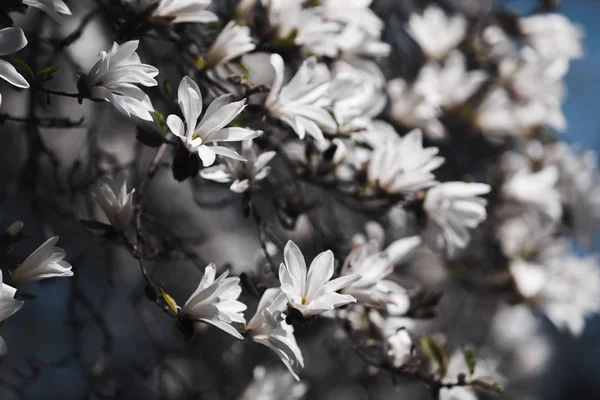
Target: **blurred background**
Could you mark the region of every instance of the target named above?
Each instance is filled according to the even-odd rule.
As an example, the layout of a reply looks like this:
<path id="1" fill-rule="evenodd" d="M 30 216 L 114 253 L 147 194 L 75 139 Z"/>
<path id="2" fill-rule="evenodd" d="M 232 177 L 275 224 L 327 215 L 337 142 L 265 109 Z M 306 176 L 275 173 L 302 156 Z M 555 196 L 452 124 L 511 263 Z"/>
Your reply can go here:
<path id="1" fill-rule="evenodd" d="M 252 377 L 252 366 L 257 363 L 277 364 L 278 360 L 258 345 L 241 345 L 211 329 L 187 345 L 179 331 L 146 297 L 137 262 L 124 247 L 93 236 L 67 215 L 71 212 L 82 218 L 98 217 L 100 211 L 89 206 L 89 199 L 82 195 L 69 199 L 54 190 L 47 156 L 34 168 L 29 168 L 25 147 L 31 145 L 18 124 L 5 123 L 0 129 L 3 140 L 0 161 L 1 227 L 21 219 L 28 237 L 16 251 L 25 257 L 50 235 L 58 235 L 76 274 L 73 278 L 30 284 L 24 290 L 39 296 L 25 305 L 27 312 L 16 313 L 0 331 L 9 346 L 9 353 L 0 360 L 0 399 L 141 399 L 168 398 L 235 399 Z M 253 222 L 221 206 L 203 210 L 191 207 L 195 202 L 229 198 L 228 191 L 211 185 L 179 184 L 173 181 L 168 167 L 160 171 L 149 189 L 148 212 L 163 225 L 155 232 L 182 257 L 194 253 L 194 260 L 157 260 L 153 266 L 159 280 L 181 304 L 196 286 L 207 263 L 230 267 L 235 275 L 260 263 L 260 247 Z M 76 99 L 59 100 L 47 112 L 74 118 L 85 117 L 87 126 L 69 130 L 43 129 L 40 138 L 61 157 L 60 179 L 68 180 L 70 168 L 77 160 L 96 160 L 108 175 L 116 165 L 131 165 L 133 178 L 149 161 L 153 152 L 138 152 L 132 124 L 112 111 L 110 104 L 77 104 Z M 569 124 L 565 140 L 600 152 L 600 126 L 597 121 L 600 92 L 600 0 L 564 0 L 558 10 L 585 29 L 586 58 L 573 61 L 566 82 L 569 94 L 563 108 Z M 399 392 L 391 383 L 370 381 L 359 372 L 365 367 L 357 357 L 336 348 L 323 323 L 310 328 L 323 334 L 298 336 L 312 370 L 304 371 L 312 386 L 309 398 L 330 399 L 427 399 L 427 393 L 421 385 L 406 381 Z M 540 377 L 526 383 L 528 398 L 546 400 L 600 399 L 600 318 L 594 318 L 578 340 L 559 333 L 549 322 L 544 325 L 556 350 L 539 369 Z M 58 60 L 62 73 L 74 75 L 77 70 L 89 70 L 99 53 L 112 43 L 100 19 L 89 24 L 81 39 L 66 51 L 72 61 Z M 66 35 L 79 25 L 76 17 L 57 27 L 46 19 L 40 26 L 37 10 L 18 20 L 18 25 L 41 35 Z M 4 98 L 1 111 L 18 114 L 27 107 L 26 97 L 17 93 Z M 86 0 L 68 2 L 75 16 L 80 18 L 90 6 Z M 531 0 L 503 2 L 526 13 L 532 5 Z M 57 81 L 54 86 L 74 91 L 74 80 Z M 36 180 L 36 194 L 18 182 Z M 310 379 L 321 375 L 329 377 L 326 385 Z M 91 151 L 85 145 L 89 139 L 97 143 Z M 330 353 L 320 349 L 328 346 L 335 348 Z M 216 353 L 226 360 L 211 360 Z"/>

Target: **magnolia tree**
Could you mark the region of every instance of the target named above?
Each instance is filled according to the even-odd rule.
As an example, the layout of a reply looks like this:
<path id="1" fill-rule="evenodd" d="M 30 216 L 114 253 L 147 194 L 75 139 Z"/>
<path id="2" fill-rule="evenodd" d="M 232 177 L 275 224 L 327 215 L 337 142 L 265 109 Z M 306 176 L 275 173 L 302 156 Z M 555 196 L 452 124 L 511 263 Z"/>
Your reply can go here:
<path id="1" fill-rule="evenodd" d="M 600 310 L 600 273 L 597 258 L 574 248 L 591 248 L 600 219 L 600 181 L 594 154 L 562 143 L 560 132 L 568 127 L 561 106 L 566 92 L 562 81 L 572 60 L 582 57 L 582 30 L 555 10 L 555 2 L 532 3 L 526 16 L 492 1 L 251 0 L 231 1 L 189 0 L 10 0 L 0 3 L 0 66 L 2 110 L 5 232 L 0 237 L 2 287 L 0 293 L 2 398 L 80 398 L 335 399 L 395 398 L 471 400 L 477 398 L 535 399 L 535 382 L 553 353 L 552 337 L 581 335 L 588 317 Z M 28 247 L 44 243 L 27 257 Z M 49 279 L 48 285 L 27 283 Z"/>

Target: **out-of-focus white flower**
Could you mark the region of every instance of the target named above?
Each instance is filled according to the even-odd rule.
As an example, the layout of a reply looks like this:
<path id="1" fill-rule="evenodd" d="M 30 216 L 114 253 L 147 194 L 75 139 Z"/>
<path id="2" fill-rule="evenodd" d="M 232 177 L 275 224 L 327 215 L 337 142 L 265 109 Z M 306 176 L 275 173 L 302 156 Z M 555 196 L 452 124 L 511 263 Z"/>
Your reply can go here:
<path id="1" fill-rule="evenodd" d="M 121 45 L 114 43 L 109 52 L 104 51 L 99 54 L 101 58 L 91 69 L 88 75 L 84 77 L 89 91 L 89 95 L 91 99 L 108 101 L 119 111 L 127 116 L 135 116 L 144 120 L 151 121 L 154 108 L 148 96 L 136 84 L 148 87 L 156 86 L 157 82 L 154 78 L 160 73 L 154 66 L 142 63 L 136 51 L 139 44 L 139 40 L 127 41 Z"/>
<path id="2" fill-rule="evenodd" d="M 0 56 L 4 56 L 12 54 L 24 48 L 28 43 L 26 38 L 22 29 L 14 27 L 8 27 L 0 30 Z M 12 64 L 4 60 L 0 60 L 0 78 L 19 88 L 29 88 L 29 84 L 25 78 L 18 72 Z M 2 97 L 0 93 L 0 103 L 1 105 Z"/>
<path id="3" fill-rule="evenodd" d="M 246 389 L 239 400 L 299 400 L 303 398 L 308 389 L 307 383 L 294 381 L 294 378 L 283 369 L 269 370 L 262 366 L 257 366 L 254 370 L 254 375 L 253 380 Z"/>
<path id="4" fill-rule="evenodd" d="M 278 119 L 291 126 L 299 137 L 303 139 L 307 133 L 318 141 L 324 141 L 322 129 L 328 132 L 335 132 L 337 126 L 334 119 L 325 108 L 331 102 L 325 97 L 330 85 L 330 79 L 318 70 L 324 66 L 319 66 L 313 56 L 304 62 L 290 82 L 283 87 L 285 71 L 284 61 L 279 54 L 272 54 L 270 60 L 275 72 L 275 78 L 265 102 L 265 107 L 272 118 Z"/>
<path id="5" fill-rule="evenodd" d="M 556 165 L 559 171 L 559 179 L 556 186 L 564 206 L 568 207 L 569 219 L 576 236 L 584 245 L 591 246 L 595 234 L 600 223 L 600 182 L 598 175 L 597 157 L 594 151 L 581 151 L 562 142 L 545 146 L 546 152 L 544 161 L 545 165 Z"/>
<path id="6" fill-rule="evenodd" d="M 415 129 L 402 138 L 400 138 L 386 146 L 375 148 L 368 166 L 367 176 L 370 183 L 390 193 L 411 193 L 431 187 L 437 183 L 432 171 L 444 163 L 444 158 L 437 155 L 440 150 L 436 147 L 423 148 L 422 139 L 422 133 L 421 129 Z"/>
<path id="7" fill-rule="evenodd" d="M 271 288 L 266 290 L 260 300 L 255 314 L 249 322 L 246 327 L 247 336 L 256 342 L 265 345 L 275 352 L 297 380 L 299 379 L 295 369 L 304 367 L 304 363 L 302 355 L 294 336 L 294 328 L 286 323 L 282 315 L 282 310 L 284 310 L 286 305 L 287 299 L 286 295 L 278 288 Z"/>
<path id="8" fill-rule="evenodd" d="M 331 280 L 334 270 L 334 254 L 329 250 L 321 253 L 315 257 L 310 266 L 308 273 L 304 257 L 295 243 L 289 240 L 284 249 L 284 263 L 280 265 L 279 276 L 281 284 L 281 289 L 286 295 L 290 306 L 301 312 L 304 317 L 314 316 L 343 305 L 356 302 L 355 298 L 349 295 L 336 293 L 337 291 L 346 287 L 361 278 L 357 275 L 348 275 Z"/>
<path id="9" fill-rule="evenodd" d="M 157 5 L 152 14 L 153 18 L 162 18 L 166 19 L 171 23 L 186 23 L 190 22 L 205 23 L 217 21 L 218 17 L 212 12 L 205 9 L 210 5 L 211 0 L 126 0 L 129 4 L 133 6 L 140 12 L 145 10 L 152 6 Z"/>
<path id="10" fill-rule="evenodd" d="M 223 183 L 233 182 L 230 187 L 231 191 L 238 193 L 243 193 L 253 186 L 253 184 L 265 178 L 271 170 L 267 165 L 277 152 L 272 151 L 264 152 L 257 156 L 251 139 L 242 142 L 242 156 L 247 160 L 246 162 L 225 160 L 225 164 L 222 164 L 204 169 L 200 171 L 200 175 L 205 179 L 212 180 L 216 182 Z"/>
<path id="11" fill-rule="evenodd" d="M 179 137 L 190 152 L 197 152 L 205 167 L 212 165 L 218 155 L 242 161 L 246 161 L 241 155 L 229 148 L 217 145 L 207 146 L 210 142 L 232 142 L 252 139 L 262 134 L 262 132 L 239 127 L 233 127 L 225 128 L 235 117 L 241 113 L 246 106 L 246 99 L 233 102 L 233 95 L 228 94 L 219 97 L 212 102 L 206 110 L 202 119 L 198 122 L 203 106 L 202 95 L 198 86 L 192 79 L 187 76 L 182 79 L 178 89 L 178 102 L 186 123 L 176 115 L 169 115 L 167 119 L 167 125 L 174 134 Z"/>
<path id="12" fill-rule="evenodd" d="M 18 311 L 23 305 L 23 301 L 15 300 L 14 296 L 16 292 L 15 288 L 3 283 L 3 275 L 0 269 L 0 322 L 4 321 Z M 6 354 L 8 350 L 6 343 L 0 335 L 0 356 Z"/>
<path id="13" fill-rule="evenodd" d="M 243 339 L 243 336 L 231 325 L 234 323 L 244 324 L 245 320 L 242 312 L 247 308 L 245 304 L 237 300 L 242 290 L 239 284 L 239 278 L 235 277 L 228 277 L 229 270 L 224 272 L 215 280 L 216 269 L 214 264 L 209 264 L 205 269 L 204 275 L 196 290 L 194 291 L 181 309 L 182 315 L 191 320 L 197 325 L 203 322 L 211 324 L 239 339 Z"/>
<path id="14" fill-rule="evenodd" d="M 496 88 L 487 94 L 486 98 L 478 108 L 476 112 L 476 123 L 486 138 L 492 142 L 500 142 L 507 136 L 513 135 L 518 136 L 520 132 L 520 127 L 514 112 L 514 105 L 507 91 L 502 88 Z"/>
<path id="15" fill-rule="evenodd" d="M 129 193 L 127 190 L 125 173 L 121 172 L 117 176 L 115 181 L 108 179 L 101 181 L 98 185 L 98 190 L 92 194 L 102 209 L 108 220 L 113 227 L 119 231 L 125 232 L 129 226 L 134 211 L 133 202 L 133 198 L 134 188 Z"/>
<path id="16" fill-rule="evenodd" d="M 446 248 L 448 256 L 452 256 L 457 248 L 464 248 L 470 240 L 470 229 L 477 227 L 487 217 L 486 208 L 487 201 L 479 196 L 489 193 L 491 189 L 490 185 L 479 183 L 455 182 L 447 182 L 436 185 L 427 191 L 423 208 L 429 217 L 427 227 L 429 233 L 433 235 L 435 247 Z"/>
<path id="17" fill-rule="evenodd" d="M 421 238 L 416 236 L 395 240 L 385 251 L 380 251 L 377 242 L 373 241 L 356 246 L 346 258 L 341 272 L 342 276 L 354 274 L 359 275 L 360 279 L 343 289 L 342 293 L 352 295 L 358 302 L 374 306 L 382 306 L 393 302 L 396 307 L 408 308 L 409 302 L 406 290 L 399 285 L 389 282 L 398 286 L 398 290 L 392 285 L 386 283 L 385 278 L 393 272 L 395 264 L 402 262 L 421 242 Z"/>
<path id="18" fill-rule="evenodd" d="M 585 325 L 585 318 L 600 311 L 600 267 L 595 256 L 579 257 L 569 251 L 566 243 L 560 243 L 543 252 L 534 262 L 525 261 L 520 259 L 513 260 L 510 265 L 510 270 L 519 292 L 532 303 L 540 308 L 558 328 L 567 330 L 574 335 L 580 335 Z"/>
<path id="19" fill-rule="evenodd" d="M 384 93 L 384 84 L 385 80 L 380 77 L 381 72 L 375 64 L 375 71 L 362 69 L 357 68 L 348 62 L 340 60 L 334 63 L 333 68 L 333 78 L 326 96 L 332 100 L 332 110 L 341 130 L 354 128 L 357 119 L 369 119 L 378 115 L 385 109 L 386 100 Z"/>
<path id="20" fill-rule="evenodd" d="M 389 44 L 378 39 L 379 34 L 376 37 L 372 36 L 363 30 L 358 26 L 354 25 L 346 25 L 334 40 L 341 54 L 341 58 L 346 59 L 350 57 L 362 57 L 377 58 L 386 57 L 390 54 L 391 48 Z"/>
<path id="21" fill-rule="evenodd" d="M 552 220 L 556 221 L 562 216 L 562 208 L 560 196 L 556 188 L 559 176 L 558 169 L 554 166 L 549 166 L 538 172 L 531 172 L 523 170 L 516 173 L 503 185 L 502 192 L 506 198 L 517 201 L 523 204 L 528 205 L 549 216 Z"/>
<path id="22" fill-rule="evenodd" d="M 236 21 L 230 21 L 223 29 L 211 47 L 205 60 L 205 67 L 209 69 L 229 61 L 255 49 L 256 45 L 253 43 L 249 27 L 236 24 Z"/>
<path id="23" fill-rule="evenodd" d="M 391 335 L 386 338 L 387 354 L 393 367 L 395 368 L 399 368 L 409 361 L 412 355 L 413 347 L 412 340 L 406 329 L 399 329 L 397 332 Z"/>
<path id="24" fill-rule="evenodd" d="M 407 31 L 410 35 L 419 45 L 427 57 L 438 60 L 442 58 L 456 47 L 465 37 L 467 26 L 467 20 L 461 15 L 448 16 L 442 9 L 436 6 L 430 6 L 421 14 L 412 14 L 406 27 Z"/>
<path id="25" fill-rule="evenodd" d="M 484 29 L 482 37 L 484 44 L 489 47 L 488 52 L 488 57 L 493 60 L 500 60 L 509 56 L 514 56 L 517 52 L 514 42 L 509 38 L 502 28 L 496 25 L 489 25 Z"/>
<path id="26" fill-rule="evenodd" d="M 321 3 L 323 15 L 325 19 L 339 21 L 363 30 L 371 36 L 376 37 L 380 35 L 384 25 L 380 18 L 369 8 L 373 0 L 356 0 L 349 2 L 342 0 L 326 0 Z"/>
<path id="27" fill-rule="evenodd" d="M 66 257 L 66 252 L 61 248 L 54 246 L 58 241 L 60 237 L 56 236 L 49 239 L 31 254 L 11 275 L 12 282 L 17 285 L 37 281 L 54 277 L 66 277 L 73 276 L 72 267 L 68 262 L 63 259 Z"/>
<path id="28" fill-rule="evenodd" d="M 485 80 L 487 76 L 485 72 L 479 70 L 467 71 L 465 58 L 462 52 L 455 50 L 449 54 L 447 58 L 442 65 L 436 62 L 429 62 L 421 70 L 418 81 L 415 85 L 415 90 L 423 94 L 427 101 L 434 104 L 438 104 L 443 107 L 450 108 L 461 104 L 468 100 L 479 88 Z"/>
<path id="29" fill-rule="evenodd" d="M 548 14 L 539 14 L 519 19 L 519 28 L 530 46 L 543 57 L 551 59 L 564 58 L 579 58 L 583 56 L 582 40 L 584 35 L 583 30 L 563 15 L 559 14 L 550 13 Z"/>
<path id="30" fill-rule="evenodd" d="M 391 100 L 390 113 L 390 117 L 399 124 L 409 127 L 418 127 L 423 129 L 428 136 L 438 139 L 445 137 L 445 128 L 438 119 L 441 114 L 441 110 L 438 104 L 428 101 L 426 94 L 420 90 L 416 90 L 416 85 L 411 85 L 399 77 L 389 81 L 387 87 L 388 94 Z"/>
<path id="31" fill-rule="evenodd" d="M 63 23 L 63 15 L 71 15 L 71 12 L 68 6 L 61 0 L 22 0 L 24 4 L 42 10 L 58 23 Z"/>

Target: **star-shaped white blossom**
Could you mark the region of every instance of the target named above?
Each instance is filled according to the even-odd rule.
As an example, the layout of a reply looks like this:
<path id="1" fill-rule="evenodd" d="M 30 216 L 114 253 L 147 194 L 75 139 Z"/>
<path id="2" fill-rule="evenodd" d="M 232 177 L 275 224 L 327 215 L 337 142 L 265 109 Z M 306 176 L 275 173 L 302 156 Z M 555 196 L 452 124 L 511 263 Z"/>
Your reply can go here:
<path id="1" fill-rule="evenodd" d="M 282 121 L 292 127 L 298 136 L 303 139 L 307 133 L 318 141 L 324 141 L 323 130 L 334 133 L 337 127 L 335 120 L 325 108 L 331 103 L 325 96 L 329 88 L 330 80 L 328 74 L 323 73 L 324 66 L 317 63 L 313 56 L 304 62 L 290 82 L 283 87 L 285 67 L 282 57 L 277 54 L 272 54 L 270 60 L 275 72 L 275 78 L 265 102 L 266 109 L 271 117 Z"/>
<path id="2" fill-rule="evenodd" d="M 0 269 L 0 323 L 4 321 L 18 311 L 23 305 L 23 301 L 15 300 L 14 296 L 16 292 L 16 289 L 4 283 L 3 282 L 3 274 Z M 6 343 L 0 335 L 0 356 L 5 355 L 8 349 Z"/>
<path id="3" fill-rule="evenodd" d="M 470 239 L 469 229 L 477 227 L 487 216 L 486 207 L 487 201 L 479 196 L 489 193 L 491 189 L 490 185 L 479 183 L 455 182 L 444 182 L 429 189 L 426 195 L 424 206 L 425 211 L 429 217 L 427 233 L 431 233 L 436 247 L 441 248 L 445 247 L 448 255 L 453 256 L 456 249 L 465 247 Z"/>
<path id="4" fill-rule="evenodd" d="M 218 17 L 212 12 L 205 9 L 211 4 L 211 0 L 125 0 L 140 12 L 144 11 L 150 7 L 156 6 L 156 8 L 152 13 L 153 18 L 163 18 L 174 24 L 177 23 L 205 23 L 217 21 Z"/>
<path id="5" fill-rule="evenodd" d="M 143 120 L 152 121 L 152 113 L 154 108 L 148 96 L 136 84 L 149 87 L 158 85 L 154 78 L 159 74 L 159 70 L 151 65 L 142 63 L 136 51 L 139 44 L 139 40 L 127 41 L 121 45 L 114 43 L 109 52 L 104 51 L 99 54 L 101 58 L 91 69 L 88 75 L 84 77 L 89 93 L 85 93 L 92 99 L 109 101 L 118 111 L 127 116 L 135 116 Z"/>
<path id="6" fill-rule="evenodd" d="M 216 66 L 227 62 L 255 49 L 256 45 L 254 44 L 251 36 L 249 27 L 236 24 L 235 21 L 230 21 L 223 29 L 211 47 L 205 59 L 205 68 L 212 68 Z"/>
<path id="7" fill-rule="evenodd" d="M 235 277 L 228 277 L 229 270 L 224 272 L 215 280 L 216 269 L 214 264 L 210 264 L 205 269 L 204 275 L 196 290 L 190 296 L 181 310 L 182 315 L 198 324 L 202 322 L 209 323 L 239 339 L 243 339 L 243 337 L 231 324 L 236 323 L 244 324 L 245 320 L 242 312 L 247 308 L 245 304 L 237 300 L 242 290 L 239 284 L 239 278 Z"/>
<path id="8" fill-rule="evenodd" d="M 120 231 L 126 231 L 129 226 L 134 211 L 133 202 L 133 194 L 135 190 L 127 191 L 126 176 L 123 171 L 117 176 L 115 181 L 108 179 L 101 181 L 98 185 L 98 190 L 92 194 L 102 209 L 108 220 L 113 227 Z"/>
<path id="9" fill-rule="evenodd" d="M 230 148 L 217 145 L 207 146 L 208 143 L 217 142 L 231 142 L 242 141 L 254 138 L 262 134 L 262 132 L 239 127 L 233 127 L 225 128 L 235 117 L 241 113 L 246 106 L 246 100 L 233 101 L 233 95 L 228 94 L 219 97 L 212 102 L 206 110 L 202 118 L 198 123 L 203 107 L 202 95 L 198 86 L 192 79 L 186 76 L 182 80 L 178 89 L 178 102 L 186 123 L 176 115 L 169 115 L 167 119 L 167 125 L 173 133 L 180 138 L 183 143 L 190 152 L 197 152 L 205 167 L 212 165 L 216 159 L 216 155 L 232 158 L 237 160 L 246 161 L 246 159 Z"/>
<path id="10" fill-rule="evenodd" d="M 406 29 L 411 36 L 419 45 L 427 57 L 438 61 L 455 48 L 464 39 L 467 28 L 467 20 L 461 15 L 448 16 L 442 9 L 434 5 L 426 8 L 423 14 L 412 14 L 406 27 Z"/>
<path id="11" fill-rule="evenodd" d="M 369 183 L 391 193 L 410 193 L 425 189 L 437 183 L 432 171 L 444 163 L 444 158 L 436 155 L 440 152 L 437 147 L 422 148 L 422 133 L 421 129 L 415 129 L 402 138 L 397 139 L 384 146 L 377 147 L 374 151 L 368 166 L 367 175 Z"/>
<path id="12" fill-rule="evenodd" d="M 58 23 L 62 23 L 64 19 L 63 20 L 63 15 L 71 15 L 71 11 L 67 5 L 63 0 L 23 0 L 23 4 L 42 10 Z"/>
<path id="13" fill-rule="evenodd" d="M 348 275 L 331 280 L 334 270 L 334 254 L 329 250 L 321 253 L 314 258 L 307 272 L 305 260 L 300 250 L 294 242 L 288 241 L 284 250 L 284 261 L 279 268 L 279 277 L 281 284 L 281 290 L 286 294 L 289 305 L 301 312 L 304 317 L 314 316 L 352 302 L 356 302 L 355 298 L 349 295 L 336 293 L 337 291 L 344 288 L 360 279 L 360 275 Z"/>

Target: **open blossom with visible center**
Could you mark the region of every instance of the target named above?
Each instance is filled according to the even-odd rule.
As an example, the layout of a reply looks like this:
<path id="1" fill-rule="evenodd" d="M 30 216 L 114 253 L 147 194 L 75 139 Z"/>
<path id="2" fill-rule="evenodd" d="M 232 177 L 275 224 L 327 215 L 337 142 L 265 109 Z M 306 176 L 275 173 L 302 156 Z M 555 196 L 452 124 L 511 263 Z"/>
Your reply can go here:
<path id="1" fill-rule="evenodd" d="M 211 47 L 205 61 L 205 68 L 211 68 L 229 61 L 255 49 L 256 45 L 253 43 L 249 27 L 236 24 L 235 21 L 230 21 L 223 29 Z"/>
<path id="2" fill-rule="evenodd" d="M 395 368 L 399 368 L 409 361 L 413 352 L 413 347 L 412 340 L 406 329 L 399 329 L 397 332 L 391 335 L 386 338 L 387 353 L 386 353 L 390 360 L 391 365 Z"/>
<path id="3" fill-rule="evenodd" d="M 479 88 L 485 80 L 488 75 L 483 71 L 479 70 L 467 71 L 465 58 L 462 52 L 455 50 L 449 54 L 447 58 L 442 65 L 435 62 L 430 62 L 425 65 L 420 72 L 419 79 L 416 84 L 416 90 L 421 92 L 429 102 L 445 107 L 450 108 L 461 104 L 468 100 Z"/>
<path id="4" fill-rule="evenodd" d="M 303 139 L 307 133 L 319 142 L 324 140 L 322 129 L 328 132 L 335 132 L 337 126 L 335 121 L 325 107 L 329 106 L 330 100 L 325 97 L 330 85 L 330 79 L 317 69 L 324 67 L 318 65 L 314 57 L 307 59 L 302 65 L 289 83 L 283 87 L 285 71 L 284 61 L 280 55 L 272 54 L 270 60 L 275 72 L 275 78 L 265 102 L 265 107 L 272 118 L 278 119 L 291 126 L 299 137 Z"/>
<path id="5" fill-rule="evenodd" d="M 470 240 L 470 229 L 477 227 L 487 216 L 486 207 L 487 201 L 479 196 L 489 193 L 491 189 L 490 185 L 479 183 L 455 182 L 445 182 L 437 185 L 428 190 L 425 198 L 424 209 L 429 218 L 427 227 L 429 232 L 433 237 L 435 246 L 446 249 L 448 255 L 452 256 L 457 248 L 464 248 Z"/>
<path id="6" fill-rule="evenodd" d="M 443 157 L 437 156 L 440 150 L 436 147 L 423 148 L 422 139 L 422 133 L 421 129 L 416 129 L 386 146 L 381 146 L 375 149 L 368 166 L 367 176 L 370 183 L 390 193 L 407 193 L 414 192 L 428 188 L 436 183 L 435 177 L 431 171 L 439 167 L 444 161 Z"/>
<path id="7" fill-rule="evenodd" d="M 282 368 L 272 370 L 268 370 L 262 366 L 256 366 L 253 372 L 253 379 L 242 395 L 239 400 L 299 400 L 303 398 L 309 388 L 305 382 L 296 382 L 293 377 Z"/>
<path id="8" fill-rule="evenodd" d="M 72 267 L 68 262 L 63 259 L 66 257 L 66 252 L 61 248 L 54 246 L 58 241 L 60 237 L 56 236 L 49 239 L 31 254 L 11 275 L 12 282 L 17 285 L 55 277 L 66 277 L 73 276 Z"/>
<path id="9" fill-rule="evenodd" d="M 354 274 L 360 275 L 360 279 L 343 289 L 343 293 L 352 295 L 358 302 L 376 306 L 381 306 L 388 303 L 400 303 L 395 305 L 401 308 L 408 308 L 409 300 L 405 289 L 391 281 L 391 285 L 386 284 L 385 278 L 393 272 L 395 264 L 402 262 L 421 243 L 421 239 L 418 235 L 398 240 L 389 245 L 384 251 L 380 251 L 376 240 L 356 246 L 350 253 L 344 263 L 341 274 L 343 276 Z M 394 285 L 398 286 L 399 290 L 393 292 Z"/>
<path id="10" fill-rule="evenodd" d="M 239 127 L 224 128 L 243 111 L 246 106 L 246 100 L 233 101 L 233 96 L 229 94 L 218 97 L 207 108 L 202 118 L 198 123 L 203 107 L 202 95 L 198 86 L 190 77 L 186 76 L 182 80 L 178 89 L 178 102 L 184 118 L 185 122 L 175 114 L 169 115 L 167 119 L 167 125 L 173 133 L 181 139 L 188 151 L 197 153 L 205 167 L 212 165 L 218 155 L 246 162 L 246 159 L 230 148 L 216 145 L 207 146 L 208 143 L 217 142 L 234 142 L 252 139 L 262 134 L 262 132 Z"/>
<path id="11" fill-rule="evenodd" d="M 522 170 L 516 173 L 505 182 L 502 189 L 502 193 L 505 198 L 513 200 L 529 206 L 549 216 L 552 220 L 556 221 L 562 216 L 562 207 L 560 195 L 556 187 L 559 177 L 559 172 L 557 166 L 549 166 L 540 171 L 533 172 Z"/>
<path id="12" fill-rule="evenodd" d="M 113 227 L 119 231 L 126 231 L 129 226 L 134 211 L 133 202 L 133 194 L 135 190 L 127 191 L 126 176 L 123 171 L 117 175 L 115 182 L 109 179 L 102 181 L 98 184 L 98 191 L 92 194 L 102 209 L 108 220 Z"/>
<path id="13" fill-rule="evenodd" d="M 246 327 L 247 336 L 256 342 L 265 345 L 275 352 L 297 380 L 299 380 L 295 370 L 304 367 L 304 363 L 302 355 L 294 336 L 294 327 L 286 323 L 282 315 L 282 310 L 286 308 L 287 296 L 278 288 L 270 288 L 265 291 L 260 300 L 255 314 L 249 322 Z"/>
<path id="14" fill-rule="evenodd" d="M 242 291 L 237 277 L 228 277 L 229 270 L 224 272 L 215 280 L 216 269 L 214 264 L 209 264 L 205 269 L 204 275 L 196 290 L 190 296 L 181 310 L 183 316 L 193 321 L 196 321 L 196 325 L 203 322 L 213 325 L 239 339 L 243 339 L 243 336 L 231 325 L 235 323 L 245 324 L 245 320 L 242 312 L 247 308 L 245 304 L 237 300 Z"/>
<path id="15" fill-rule="evenodd" d="M 289 240 L 284 249 L 284 261 L 279 268 L 279 279 L 281 283 L 281 289 L 287 297 L 289 306 L 301 312 L 304 317 L 314 316 L 343 305 L 356 302 L 355 297 L 345 294 L 340 294 L 336 292 L 346 287 L 360 279 L 360 275 L 348 275 L 331 280 L 334 270 L 334 254 L 329 250 L 321 253 L 314 258 L 307 272 L 305 260 L 300 250 L 295 243 Z"/>
<path id="16" fill-rule="evenodd" d="M 442 9 L 437 6 L 429 6 L 424 10 L 423 14 L 412 14 L 406 27 L 407 31 L 410 35 L 419 45 L 427 57 L 433 59 L 438 60 L 442 58 L 458 46 L 465 36 L 467 28 L 467 20 L 461 15 L 448 16 Z"/>
<path id="17" fill-rule="evenodd" d="M 212 12 L 205 9 L 210 5 L 211 0 L 125 0 L 131 5 L 135 7 L 140 12 L 145 10 L 152 6 L 157 5 L 156 9 L 153 11 L 152 16 L 156 18 L 163 18 L 168 20 L 172 23 L 187 23 L 192 22 L 205 23 L 217 21 L 218 17 Z"/>
<path id="18" fill-rule="evenodd" d="M 24 48 L 28 44 L 27 40 L 22 29 L 14 27 L 7 27 L 9 28 L 0 29 L 0 56 L 6 56 L 14 53 Z M 17 71 L 13 65 L 6 61 L 0 59 L 0 78 L 19 88 L 29 88 L 29 84 L 25 78 Z M 0 93 L 0 104 L 2 100 L 2 97 Z"/>
<path id="19" fill-rule="evenodd" d="M 152 121 L 152 113 L 154 108 L 149 98 L 136 84 L 149 87 L 158 85 L 154 78 L 159 74 L 159 70 L 151 65 L 142 63 L 136 51 L 139 44 L 139 40 L 127 41 L 121 45 L 114 43 L 109 52 L 104 51 L 99 54 L 101 58 L 92 68 L 85 79 L 89 93 L 85 93 L 92 99 L 109 101 L 118 111 L 127 116 L 135 116 L 143 120 Z"/>
<path id="20" fill-rule="evenodd" d="M 527 17 L 519 19 L 519 27 L 521 32 L 531 47 L 542 56 L 550 59 L 565 58 L 579 58 L 583 56 L 582 40 L 584 35 L 583 30 L 578 26 L 574 24 L 567 18 L 559 14 L 549 13 L 547 14 L 537 14 Z"/>
<path id="21" fill-rule="evenodd" d="M 242 156 L 247 160 L 246 162 L 225 160 L 225 164 L 210 167 L 200 171 L 200 175 L 205 179 L 211 180 L 222 183 L 232 182 L 230 187 L 231 191 L 238 193 L 242 193 L 248 190 L 255 183 L 265 178 L 269 173 L 271 169 L 267 165 L 277 152 L 272 151 L 264 152 L 257 156 L 253 144 L 252 140 L 247 140 L 242 143 Z"/>
<path id="22" fill-rule="evenodd" d="M 15 288 L 3 283 L 3 274 L 0 269 L 0 323 L 4 321 L 18 311 L 22 307 L 24 303 L 21 301 L 14 299 L 14 296 L 16 292 Z M 5 355 L 8 349 L 6 343 L 0 335 L 0 356 Z"/>
<path id="23" fill-rule="evenodd" d="M 58 23 L 63 23 L 63 15 L 71 15 L 71 11 L 65 2 L 61 0 L 23 0 L 23 4 L 42 10 Z"/>

